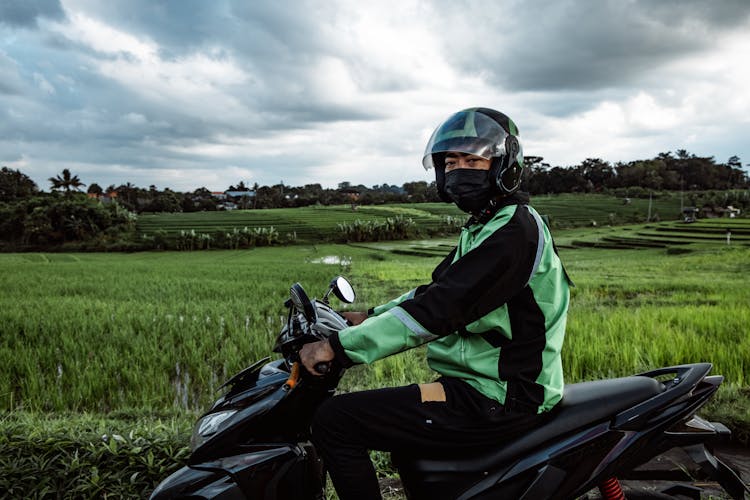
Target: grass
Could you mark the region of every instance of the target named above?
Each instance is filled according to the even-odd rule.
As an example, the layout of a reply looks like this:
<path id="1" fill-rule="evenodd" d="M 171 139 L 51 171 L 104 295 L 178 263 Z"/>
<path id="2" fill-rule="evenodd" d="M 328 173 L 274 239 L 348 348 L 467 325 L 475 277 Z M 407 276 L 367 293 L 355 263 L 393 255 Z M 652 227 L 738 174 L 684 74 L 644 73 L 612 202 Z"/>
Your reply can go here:
<path id="1" fill-rule="evenodd" d="M 0 256 L 0 285 L 6 291 L 0 298 L 0 407 L 36 411 L 109 411 L 124 409 L 165 412 L 177 409 L 200 410 L 212 399 L 214 389 L 230 374 L 269 352 L 283 320 L 281 304 L 291 283 L 301 281 L 313 295 L 321 295 L 330 277 L 341 272 L 353 280 L 359 293 L 358 308 L 376 305 L 422 282 L 449 247 L 449 239 L 426 242 L 394 242 L 353 245 L 326 245 L 192 253 L 85 254 L 7 254 Z M 750 318 L 750 287 L 744 278 L 750 268 L 749 249 L 705 244 L 690 254 L 670 255 L 663 249 L 630 250 L 564 249 L 560 250 L 576 286 L 574 290 L 566 343 L 566 376 L 569 381 L 628 374 L 662 365 L 711 360 L 730 385 L 749 387 L 746 355 L 750 348 L 744 328 Z M 344 389 L 402 383 L 431 376 L 421 359 L 422 351 L 415 350 L 354 371 L 344 381 Z M 324 256 L 345 257 L 338 264 L 319 263 Z"/>
<path id="2" fill-rule="evenodd" d="M 257 356 L 268 354 L 280 326 L 281 304 L 291 282 L 324 283 L 332 276 L 327 266 L 305 264 L 305 259 L 317 255 L 313 249 L 274 249 L 266 252 L 234 251 L 184 254 L 158 253 L 121 255 L 98 254 L 2 255 L 0 285 L 7 291 L 0 299 L 0 365 L 0 403 L 5 408 L 23 408 L 36 411 L 109 411 L 120 408 L 159 410 L 175 407 L 196 409 L 204 406 L 223 379 Z"/>
<path id="3" fill-rule="evenodd" d="M 750 340 L 745 333 L 750 311 L 746 306 L 750 299 L 750 288 L 743 282 L 750 265 L 748 248 L 719 248 L 714 251 L 706 250 L 699 254 L 666 255 L 664 250 L 639 250 L 631 261 L 622 251 L 580 250 L 574 253 L 576 259 L 567 259 L 569 271 L 578 285 L 574 294 L 567 343 L 567 350 L 577 354 L 567 359 L 567 370 L 575 378 L 599 377 L 658 366 L 700 361 L 714 361 L 716 372 L 725 375 L 729 383 L 740 386 L 750 385 L 746 355 L 750 350 Z"/>

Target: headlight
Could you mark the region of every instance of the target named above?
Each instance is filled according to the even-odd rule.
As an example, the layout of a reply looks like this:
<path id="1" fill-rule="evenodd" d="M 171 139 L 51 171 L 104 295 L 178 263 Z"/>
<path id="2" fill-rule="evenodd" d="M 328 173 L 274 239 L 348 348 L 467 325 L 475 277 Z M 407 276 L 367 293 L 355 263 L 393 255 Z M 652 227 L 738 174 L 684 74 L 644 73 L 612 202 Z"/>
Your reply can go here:
<path id="1" fill-rule="evenodd" d="M 191 451 L 193 451 L 203 444 L 221 428 L 223 423 L 225 422 L 238 412 L 235 410 L 227 410 L 209 414 L 198 420 L 194 427 L 193 433 L 191 439 Z"/>

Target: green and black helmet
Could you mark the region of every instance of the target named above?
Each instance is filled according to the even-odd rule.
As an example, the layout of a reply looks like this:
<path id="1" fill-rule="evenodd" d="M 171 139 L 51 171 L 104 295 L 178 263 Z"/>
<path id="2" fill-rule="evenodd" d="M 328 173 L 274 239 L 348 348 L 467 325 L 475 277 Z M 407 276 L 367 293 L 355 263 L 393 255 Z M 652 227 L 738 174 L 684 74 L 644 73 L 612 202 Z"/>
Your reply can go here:
<path id="1" fill-rule="evenodd" d="M 511 194 L 518 190 L 521 182 L 523 170 L 523 153 L 518 130 L 514 122 L 505 114 L 489 108 L 470 108 L 455 113 L 436 128 L 427 144 L 422 161 L 425 169 L 434 168 L 438 193 L 443 201 L 451 201 L 444 189 L 445 183 L 445 173 L 444 169 L 446 153 L 453 151 L 475 155 L 491 160 L 490 176 L 497 195 L 504 196 Z"/>

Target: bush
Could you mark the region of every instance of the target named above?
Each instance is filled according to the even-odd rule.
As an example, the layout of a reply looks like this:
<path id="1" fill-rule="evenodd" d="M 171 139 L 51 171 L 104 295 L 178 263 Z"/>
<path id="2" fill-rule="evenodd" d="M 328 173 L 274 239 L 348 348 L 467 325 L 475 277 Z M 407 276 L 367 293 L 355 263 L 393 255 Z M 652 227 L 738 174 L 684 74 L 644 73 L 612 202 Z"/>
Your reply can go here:
<path id="1" fill-rule="evenodd" d="M 77 243 L 92 241 L 104 237 L 117 239 L 134 235 L 136 216 L 115 203 L 105 205 L 80 194 L 74 194 L 69 196 L 49 195 L 40 195 L 18 201 L 11 204 L 0 204 L 0 239 L 17 248 L 39 246 L 47 248 L 70 244 L 77 248 Z"/>
<path id="2" fill-rule="evenodd" d="M 118 421 L 105 421 L 91 417 L 74 416 L 69 419 L 20 414 L 10 414 L 0 421 L 0 491 L 5 492 L 3 496 L 13 498 L 146 498 L 159 482 L 185 463 L 189 451 L 186 445 L 188 438 L 186 430 L 179 430 L 174 422 L 165 423 L 157 420 L 136 422 Z"/>
<path id="3" fill-rule="evenodd" d="M 390 240 L 409 239 L 419 234 L 413 219 L 400 216 L 386 218 L 385 221 L 363 220 L 357 219 L 350 223 L 344 223 L 338 224 L 338 229 L 345 242 L 357 242 Z"/>
<path id="4" fill-rule="evenodd" d="M 430 231 L 431 235 L 454 235 L 459 233 L 466 222 L 466 217 L 462 216 L 454 216 L 448 215 L 442 217 L 439 225 L 434 230 Z"/>

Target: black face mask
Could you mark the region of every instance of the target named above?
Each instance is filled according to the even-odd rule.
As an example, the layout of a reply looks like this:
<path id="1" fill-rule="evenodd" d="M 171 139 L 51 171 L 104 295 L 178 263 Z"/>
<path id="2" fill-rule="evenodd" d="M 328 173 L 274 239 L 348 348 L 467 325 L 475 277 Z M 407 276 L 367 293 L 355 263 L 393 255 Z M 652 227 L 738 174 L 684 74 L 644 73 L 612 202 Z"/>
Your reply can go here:
<path id="1" fill-rule="evenodd" d="M 460 209 L 468 213 L 477 213 L 486 207 L 492 198 L 493 192 L 489 177 L 489 170 L 467 169 L 456 169 L 445 174 L 445 191 Z"/>

